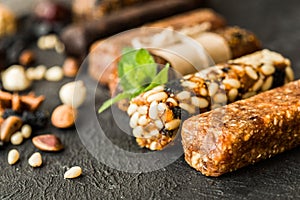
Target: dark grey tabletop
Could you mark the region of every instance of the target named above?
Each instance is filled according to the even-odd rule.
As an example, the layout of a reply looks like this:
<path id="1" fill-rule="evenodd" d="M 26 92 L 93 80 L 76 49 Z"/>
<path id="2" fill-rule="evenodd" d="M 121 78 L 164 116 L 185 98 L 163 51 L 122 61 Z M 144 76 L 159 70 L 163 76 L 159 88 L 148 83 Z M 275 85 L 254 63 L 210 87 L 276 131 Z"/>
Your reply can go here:
<path id="1" fill-rule="evenodd" d="M 220 198 L 229 199 L 300 199 L 300 148 L 289 151 L 270 159 L 217 178 L 207 178 L 188 166 L 182 156 L 173 163 L 159 170 L 146 173 L 128 173 L 115 170 L 97 161 L 83 145 L 75 129 L 59 130 L 49 125 L 46 129 L 38 131 L 34 134 L 53 133 L 59 135 L 65 145 L 65 150 L 59 153 L 43 153 L 44 163 L 42 168 L 33 169 L 27 163 L 28 157 L 36 150 L 29 139 L 21 145 L 16 147 L 21 153 L 20 161 L 12 167 L 7 164 L 7 152 L 14 146 L 6 146 L 0 153 L 0 199 L 216 199 Z M 300 4 L 299 0 L 261 0 L 245 1 L 229 0 L 225 1 L 211 0 L 208 6 L 223 14 L 228 20 L 230 25 L 237 25 L 249 29 L 256 33 L 263 43 L 264 47 L 277 51 L 291 59 L 296 78 L 300 78 L 300 14 L 299 10 Z M 44 109 L 51 110 L 60 103 L 57 96 L 59 87 L 71 79 L 66 79 L 58 83 L 51 83 L 44 81 L 36 82 L 33 89 L 38 94 L 46 94 L 47 98 L 43 105 Z M 64 180 L 63 175 L 67 167 L 74 165 L 82 166 L 83 174 L 80 178 L 72 180 Z M 53 55 L 49 52 L 40 56 L 41 61 L 46 61 L 48 65 L 61 64 L 62 59 L 49 59 Z M 122 138 L 113 138 L 113 142 L 134 149 L 138 149 L 132 139 L 127 141 Z M 96 102 L 100 102 L 109 96 L 105 88 L 98 87 L 96 91 Z M 108 113 L 99 119 L 110 124 L 111 119 Z M 92 131 L 98 127 L 91 124 L 87 124 Z"/>

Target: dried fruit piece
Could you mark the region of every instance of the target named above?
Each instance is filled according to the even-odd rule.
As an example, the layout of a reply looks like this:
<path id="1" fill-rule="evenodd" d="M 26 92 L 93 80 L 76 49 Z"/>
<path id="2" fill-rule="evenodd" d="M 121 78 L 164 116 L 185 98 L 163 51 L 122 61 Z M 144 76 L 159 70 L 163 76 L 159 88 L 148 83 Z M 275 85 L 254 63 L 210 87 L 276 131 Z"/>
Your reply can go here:
<path id="1" fill-rule="evenodd" d="M 68 105 L 60 105 L 54 110 L 52 114 L 51 121 L 54 126 L 58 128 L 68 128 L 74 125 L 77 113 L 77 110 Z"/>
<path id="2" fill-rule="evenodd" d="M 18 150 L 14 149 L 13 149 L 9 151 L 8 156 L 8 162 L 10 165 L 14 165 L 19 159 L 19 154 Z"/>
<path id="3" fill-rule="evenodd" d="M 52 134 L 45 134 L 47 135 L 43 135 L 35 136 L 36 137 L 32 138 L 32 141 L 34 145 L 34 146 L 40 150 L 45 151 L 59 151 L 63 149 L 63 145 L 58 137 Z"/>
<path id="4" fill-rule="evenodd" d="M 22 113 L 22 119 L 24 123 L 28 124 L 34 128 L 43 128 L 48 122 L 49 117 L 49 113 L 47 112 L 41 111 L 39 110 L 35 112 L 34 113 L 26 111 Z"/>
<path id="5" fill-rule="evenodd" d="M 20 111 L 21 109 L 21 100 L 20 96 L 16 93 L 15 92 L 12 96 L 11 101 L 12 106 L 12 110 L 16 111 Z"/>
<path id="6" fill-rule="evenodd" d="M 81 167 L 77 166 L 73 166 L 75 167 L 72 167 L 68 170 L 66 171 L 64 175 L 64 179 L 71 179 L 79 177 L 82 173 L 82 171 Z"/>
<path id="7" fill-rule="evenodd" d="M 9 142 L 11 135 L 20 129 L 22 125 L 22 119 L 16 116 L 10 116 L 5 120 L 1 126 L 0 133 L 0 139 L 5 142 Z"/>
<path id="8" fill-rule="evenodd" d="M 42 164 L 42 157 L 40 153 L 39 152 L 35 152 L 28 160 L 29 165 L 33 167 L 40 167 Z"/>

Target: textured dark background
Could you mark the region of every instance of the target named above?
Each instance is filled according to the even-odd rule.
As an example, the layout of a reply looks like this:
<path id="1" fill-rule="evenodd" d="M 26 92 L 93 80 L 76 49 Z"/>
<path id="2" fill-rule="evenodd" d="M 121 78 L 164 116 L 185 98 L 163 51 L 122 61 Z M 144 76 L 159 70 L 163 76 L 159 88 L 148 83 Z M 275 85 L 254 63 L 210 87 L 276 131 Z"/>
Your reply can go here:
<path id="1" fill-rule="evenodd" d="M 117 171 L 97 162 L 88 152 L 81 143 L 75 129 L 63 131 L 54 128 L 49 125 L 46 129 L 36 132 L 36 134 L 53 132 L 60 136 L 66 147 L 62 153 L 43 153 L 44 163 L 42 168 L 32 169 L 27 163 L 28 157 L 36 150 L 29 140 L 17 147 L 21 154 L 20 161 L 14 166 L 7 165 L 7 152 L 13 146 L 6 146 L 0 153 L 0 199 L 216 199 L 220 198 L 229 199 L 300 199 L 300 148 L 289 151 L 270 159 L 223 176 L 218 178 L 209 178 L 205 177 L 188 166 L 185 162 L 183 156 L 172 164 L 160 170 L 148 173 L 131 174 Z M 253 31 L 262 40 L 264 47 L 280 52 L 291 59 L 296 73 L 296 78 L 300 78 L 300 14 L 299 10 L 300 4 L 299 0 L 255 0 L 251 1 L 245 0 L 211 0 L 208 6 L 213 8 L 225 16 L 231 25 L 238 25 Z M 60 103 L 57 97 L 59 87 L 69 80 L 65 79 L 60 83 L 36 82 L 33 89 L 39 94 L 47 94 L 47 99 L 42 108 L 51 110 Z M 83 174 L 80 178 L 73 180 L 63 180 L 63 174 L 67 167 L 77 164 L 83 168 Z M 51 59 L 52 53 L 48 52 L 40 56 L 41 62 L 45 60 L 47 65 L 61 64 L 62 59 Z M 102 99 L 108 94 L 102 87 L 97 92 L 97 98 Z M 134 145 L 133 142 L 127 145 Z M 105 116 L 109 120 L 110 116 Z"/>

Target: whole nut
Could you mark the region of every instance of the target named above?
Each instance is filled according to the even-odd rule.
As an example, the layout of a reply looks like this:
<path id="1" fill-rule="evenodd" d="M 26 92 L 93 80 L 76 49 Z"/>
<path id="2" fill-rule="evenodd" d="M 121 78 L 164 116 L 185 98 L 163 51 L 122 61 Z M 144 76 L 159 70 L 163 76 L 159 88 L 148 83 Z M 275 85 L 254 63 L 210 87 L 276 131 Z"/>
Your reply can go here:
<path id="1" fill-rule="evenodd" d="M 81 167 L 77 166 L 73 166 L 75 167 L 72 167 L 68 170 L 66 171 L 64 175 L 64 179 L 71 179 L 79 177 L 82 173 L 82 171 Z"/>
<path id="2" fill-rule="evenodd" d="M 64 78 L 62 77 L 64 76 L 62 68 L 58 66 L 55 66 L 50 68 L 46 71 L 45 75 L 45 79 L 49 81 L 59 81 Z"/>
<path id="3" fill-rule="evenodd" d="M 28 89 L 31 85 L 31 81 L 27 78 L 24 67 L 23 67 L 19 65 L 13 65 L 3 72 L 2 76 L 2 80 L 3 86 L 6 90 L 13 91 L 22 91 Z"/>
<path id="4" fill-rule="evenodd" d="M 33 51 L 29 50 L 24 50 L 19 57 L 19 63 L 22 65 L 27 66 L 33 63 L 35 59 L 35 55 Z"/>
<path id="5" fill-rule="evenodd" d="M 33 167 L 40 167 L 42 164 L 42 157 L 40 153 L 39 152 L 35 152 L 28 160 L 29 165 Z"/>
<path id="6" fill-rule="evenodd" d="M 40 65 L 35 68 L 31 67 L 26 70 L 26 75 L 28 79 L 33 80 L 42 80 L 44 77 L 47 70 L 46 66 L 42 65 Z"/>
<path id="7" fill-rule="evenodd" d="M 70 58 L 66 58 L 63 65 L 63 71 L 65 76 L 68 77 L 74 77 L 76 76 L 79 69 L 78 63 L 76 59 L 69 57 Z"/>
<path id="8" fill-rule="evenodd" d="M 34 73 L 35 71 L 35 75 L 34 79 L 37 80 L 42 80 L 44 77 L 47 70 L 46 66 L 42 65 L 40 65 L 36 67 Z"/>
<path id="9" fill-rule="evenodd" d="M 85 101 L 86 95 L 86 88 L 83 81 L 73 81 L 75 82 L 70 82 L 62 86 L 59 92 L 59 95 L 60 99 L 64 104 L 69 105 L 75 108 L 77 108 Z"/>
<path id="10" fill-rule="evenodd" d="M 35 136 L 36 137 L 32 138 L 32 142 L 37 149 L 44 151 L 59 151 L 63 149 L 63 145 L 58 137 L 52 134 L 47 134 L 43 135 Z"/>
<path id="11" fill-rule="evenodd" d="M 68 105 L 61 105 L 54 109 L 51 117 L 51 121 L 54 126 L 58 128 L 68 128 L 74 125 L 76 119 L 77 111 L 77 110 Z"/>
<path id="12" fill-rule="evenodd" d="M 19 150 L 13 149 L 9 151 L 8 156 L 8 162 L 10 165 L 14 165 L 19 159 L 20 156 L 18 151 Z"/>
<path id="13" fill-rule="evenodd" d="M 0 140 L 4 141 L 5 142 L 9 142 L 10 140 L 11 135 L 20 129 L 22 125 L 22 119 L 16 116 L 10 116 L 5 120 L 1 126 L 0 131 Z"/>
<path id="14" fill-rule="evenodd" d="M 24 139 L 25 137 L 26 139 L 30 137 L 32 133 L 32 127 L 30 125 L 26 124 L 24 125 L 23 125 L 21 129 L 21 133 Z"/>
<path id="15" fill-rule="evenodd" d="M 1 116 L 0 119 L 0 128 L 2 124 L 3 124 L 4 120 Z M 0 115 L 2 115 L 1 113 Z"/>
<path id="16" fill-rule="evenodd" d="M 20 145 L 23 141 L 23 136 L 21 132 L 19 131 L 13 134 L 12 135 L 10 139 L 12 145 Z"/>

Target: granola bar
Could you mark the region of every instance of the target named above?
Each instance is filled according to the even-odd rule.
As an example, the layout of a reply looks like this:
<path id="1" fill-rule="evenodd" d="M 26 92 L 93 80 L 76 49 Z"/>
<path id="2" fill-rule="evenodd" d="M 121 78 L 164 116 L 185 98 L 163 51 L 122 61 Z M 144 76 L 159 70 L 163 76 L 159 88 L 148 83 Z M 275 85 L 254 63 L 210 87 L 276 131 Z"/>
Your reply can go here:
<path id="1" fill-rule="evenodd" d="M 300 144 L 300 79 L 284 86 L 257 95 L 248 99 L 235 102 L 224 107 L 192 117 L 183 123 L 182 134 L 182 142 L 185 154 L 185 159 L 189 165 L 207 176 L 219 176 L 226 173 L 271 157 L 277 154 L 293 148 Z"/>
<path id="2" fill-rule="evenodd" d="M 279 54 L 268 50 L 263 50 L 253 54 L 222 64 L 217 65 L 206 70 L 191 74 L 157 87 L 138 96 L 131 100 L 127 112 L 130 117 L 130 125 L 133 130 L 132 132 L 139 146 L 148 148 L 152 150 L 160 150 L 173 140 L 178 130 L 182 120 L 184 120 L 191 116 L 196 115 L 241 99 L 246 99 L 259 93 L 284 84 L 293 80 L 293 72 L 290 66 L 290 61 Z"/>

